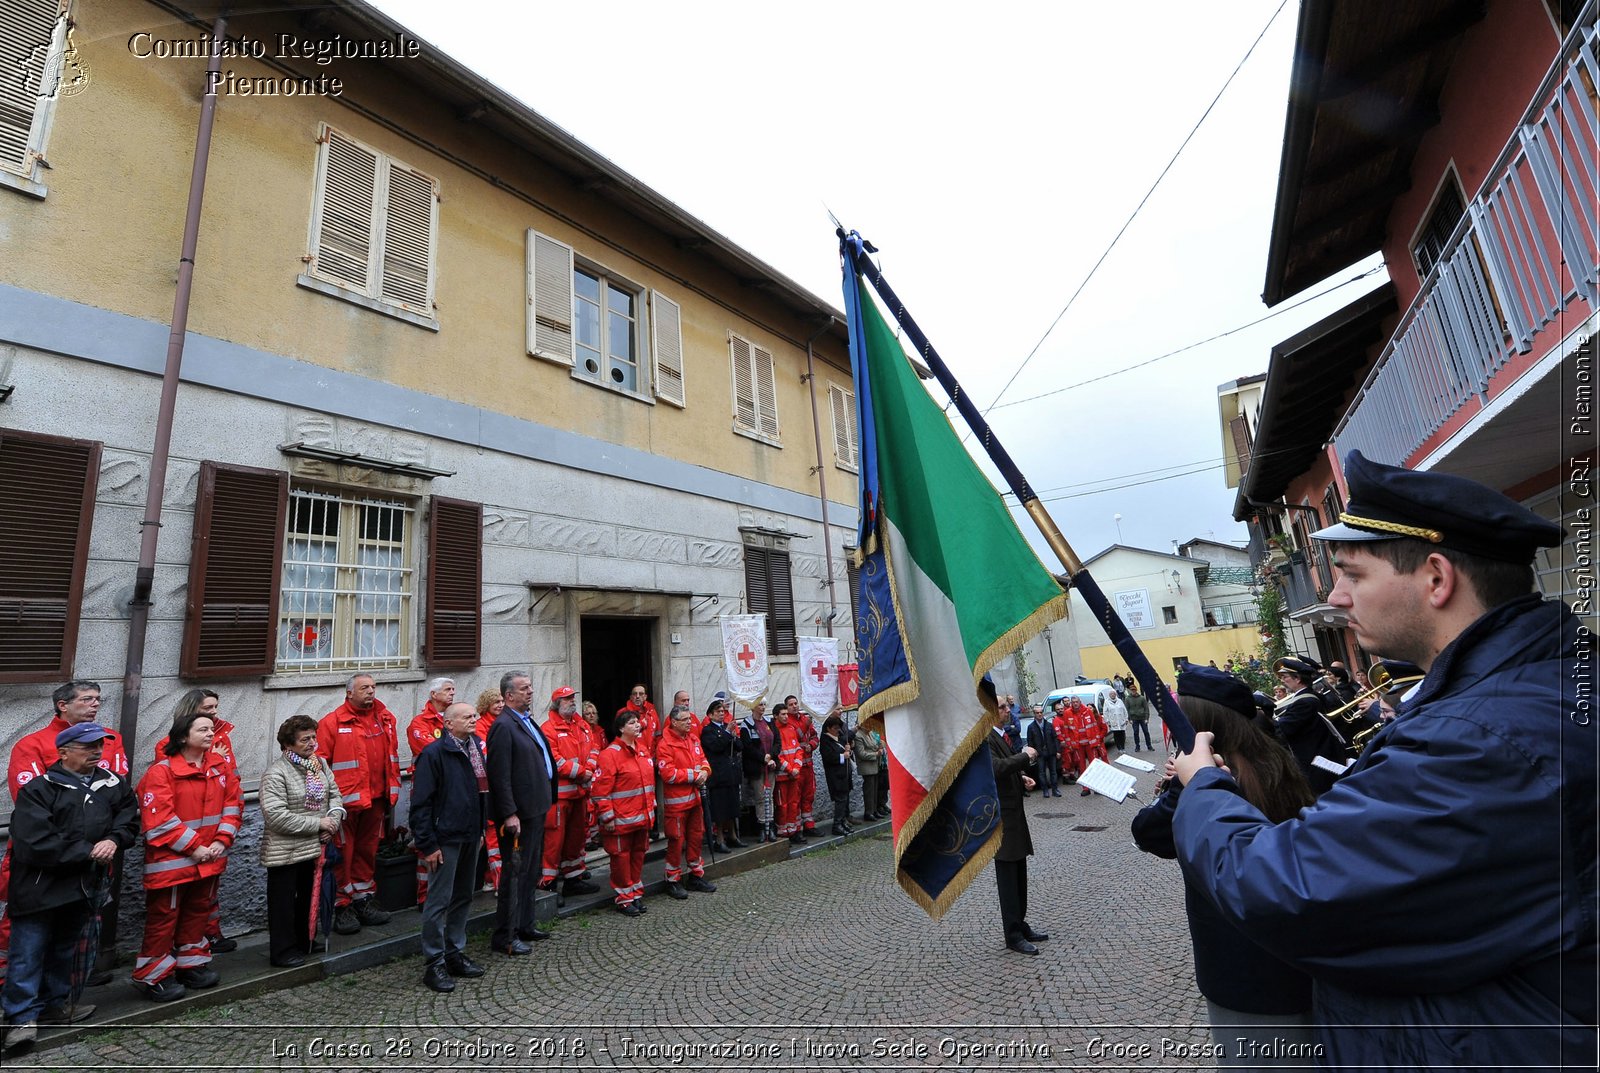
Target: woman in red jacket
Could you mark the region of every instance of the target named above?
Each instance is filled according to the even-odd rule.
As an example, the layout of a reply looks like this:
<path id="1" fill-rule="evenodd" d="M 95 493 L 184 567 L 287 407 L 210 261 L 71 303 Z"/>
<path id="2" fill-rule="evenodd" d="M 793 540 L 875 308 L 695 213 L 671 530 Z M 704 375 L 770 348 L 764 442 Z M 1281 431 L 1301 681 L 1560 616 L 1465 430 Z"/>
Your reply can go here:
<path id="1" fill-rule="evenodd" d="M 601 754 L 599 772 L 592 786 L 592 795 L 597 804 L 604 845 L 610 860 L 610 880 L 614 893 L 614 907 L 626 916 L 638 916 L 645 911 L 643 900 L 642 866 L 654 817 L 654 765 L 642 745 L 640 720 L 637 712 L 624 708 L 614 719 L 615 740 Z"/>
<path id="2" fill-rule="evenodd" d="M 229 764 L 211 748 L 216 726 L 212 717 L 181 708 L 169 733 L 164 759 L 150 767 L 138 785 L 138 796 L 146 846 L 144 881 L 147 902 L 144 936 L 132 978 L 151 1000 L 165 1002 L 184 996 L 186 987 L 201 989 L 215 986 L 221 978 L 209 965 L 211 955 L 205 932 L 218 881 L 226 865 L 226 854 L 240 826 L 240 785 Z"/>
<path id="3" fill-rule="evenodd" d="M 693 716 L 688 708 L 675 706 L 670 710 L 667 728 L 657 746 L 658 771 L 664 785 L 663 824 L 667 837 L 665 872 L 668 895 L 676 900 L 686 900 L 688 891 L 711 893 L 717 888 L 705 879 L 702 857 L 705 807 L 701 795 L 710 776 L 711 768 L 692 722 Z"/>

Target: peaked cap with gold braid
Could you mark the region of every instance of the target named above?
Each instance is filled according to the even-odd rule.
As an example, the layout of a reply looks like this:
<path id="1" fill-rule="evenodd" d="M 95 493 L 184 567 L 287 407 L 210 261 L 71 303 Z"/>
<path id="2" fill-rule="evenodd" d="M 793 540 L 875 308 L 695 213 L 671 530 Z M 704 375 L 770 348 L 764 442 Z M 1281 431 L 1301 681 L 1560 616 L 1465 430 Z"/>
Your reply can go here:
<path id="1" fill-rule="evenodd" d="M 1313 539 L 1334 542 L 1365 542 L 1409 537 L 1446 548 L 1507 562 L 1530 563 L 1538 547 L 1554 547 L 1561 543 L 1562 529 L 1499 492 L 1468 478 L 1450 474 L 1413 470 L 1372 462 L 1353 449 L 1344 462 L 1350 500 L 1338 523 L 1311 534 Z"/>

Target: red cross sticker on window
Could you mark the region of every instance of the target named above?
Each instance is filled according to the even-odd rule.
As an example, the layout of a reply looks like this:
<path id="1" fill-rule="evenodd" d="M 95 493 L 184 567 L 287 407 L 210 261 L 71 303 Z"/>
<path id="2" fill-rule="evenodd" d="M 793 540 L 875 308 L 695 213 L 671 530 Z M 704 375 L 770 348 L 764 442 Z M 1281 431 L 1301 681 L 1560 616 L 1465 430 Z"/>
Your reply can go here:
<path id="1" fill-rule="evenodd" d="M 745 643 L 740 652 L 736 653 L 736 658 L 743 664 L 746 670 L 750 669 L 756 657 L 756 653 L 751 649 L 748 643 Z"/>
<path id="2" fill-rule="evenodd" d="M 826 664 L 819 658 L 817 662 L 810 672 L 816 679 L 819 684 L 823 683 L 826 679 L 828 670 Z"/>

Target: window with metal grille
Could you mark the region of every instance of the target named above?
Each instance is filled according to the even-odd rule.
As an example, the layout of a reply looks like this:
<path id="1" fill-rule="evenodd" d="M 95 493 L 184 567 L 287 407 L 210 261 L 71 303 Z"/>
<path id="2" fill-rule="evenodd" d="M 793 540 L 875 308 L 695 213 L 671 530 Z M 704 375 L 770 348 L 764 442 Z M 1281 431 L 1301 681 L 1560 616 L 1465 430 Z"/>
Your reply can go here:
<path id="1" fill-rule="evenodd" d="M 0 682 L 59 681 L 72 673 L 101 449 L 98 443 L 0 429 Z"/>
<path id="2" fill-rule="evenodd" d="M 1463 199 L 1452 173 L 1444 178 L 1433 207 L 1415 239 L 1412 249 L 1419 276 L 1426 277 L 1443 254 L 1449 239 L 1465 213 Z"/>
<path id="3" fill-rule="evenodd" d="M 288 494 L 287 475 L 280 471 L 231 466 L 208 461 L 202 463 L 196 502 L 180 672 L 186 678 L 270 673 L 273 665 L 279 570 L 282 562 L 282 534 Z"/>
<path id="4" fill-rule="evenodd" d="M 311 280 L 331 284 L 334 296 L 364 299 L 361 303 L 382 312 L 397 310 L 435 326 L 434 317 L 435 260 L 438 234 L 438 181 L 357 141 L 337 129 L 324 125 L 319 138 L 307 273 Z"/>
<path id="5" fill-rule="evenodd" d="M 44 188 L 38 182 L 43 154 L 55 105 L 62 91 L 65 74 L 73 68 L 66 0 L 8 0 L 0 5 L 0 78 L 0 183 L 42 197 Z"/>
<path id="6" fill-rule="evenodd" d="M 745 557 L 746 602 L 749 613 L 767 615 L 767 646 L 769 655 L 797 655 L 798 645 L 789 554 L 785 549 L 757 546 L 747 543 L 744 549 Z"/>
<path id="7" fill-rule="evenodd" d="M 291 490 L 284 536 L 281 597 L 278 619 L 276 668 L 279 672 L 408 667 L 412 657 L 413 554 L 412 547 L 413 508 L 405 503 L 297 487 Z"/>

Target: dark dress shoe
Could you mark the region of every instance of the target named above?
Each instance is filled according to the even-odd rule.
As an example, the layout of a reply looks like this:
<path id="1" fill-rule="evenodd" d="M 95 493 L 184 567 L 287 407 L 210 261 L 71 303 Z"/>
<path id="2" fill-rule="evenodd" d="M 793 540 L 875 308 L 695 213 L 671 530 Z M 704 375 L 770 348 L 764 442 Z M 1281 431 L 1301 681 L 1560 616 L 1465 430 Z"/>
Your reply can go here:
<path id="1" fill-rule="evenodd" d="M 533 928 L 517 930 L 516 938 L 528 943 L 549 940 L 554 936 L 550 931 L 533 927 Z"/>
<path id="2" fill-rule="evenodd" d="M 648 908 L 643 899 L 642 894 L 631 903 L 638 909 L 640 914 L 644 914 L 648 912 Z"/>
<path id="3" fill-rule="evenodd" d="M 703 877 L 692 875 L 685 879 L 683 885 L 686 890 L 701 893 L 714 893 L 717 889 L 716 885 Z"/>
<path id="4" fill-rule="evenodd" d="M 1047 941 L 1051 938 L 1048 933 L 1034 931 L 1031 927 L 1024 925 L 1023 938 L 1032 943 L 1038 943 Z"/>
<path id="5" fill-rule="evenodd" d="M 562 886 L 562 893 L 567 896 L 593 894 L 598 892 L 599 888 L 596 884 L 580 879 L 567 879 Z"/>
<path id="6" fill-rule="evenodd" d="M 486 972 L 484 967 L 476 963 L 463 954 L 446 955 L 443 966 L 450 977 L 473 978 L 484 976 Z"/>
<path id="7" fill-rule="evenodd" d="M 726 846 L 723 851 L 725 852 L 727 848 L 743 848 L 748 844 L 733 834 L 726 837 Z"/>
<path id="8" fill-rule="evenodd" d="M 1018 953 L 1033 956 L 1037 956 L 1040 952 L 1036 946 L 1028 940 L 1019 936 L 1007 941 L 1007 948 Z"/>
<path id="9" fill-rule="evenodd" d="M 220 974 L 208 967 L 203 966 L 192 969 L 179 969 L 174 975 L 179 983 L 190 989 L 208 989 L 220 983 Z"/>
<path id="10" fill-rule="evenodd" d="M 209 950 L 214 953 L 228 953 L 236 951 L 239 944 L 235 938 L 220 936 L 209 940 Z"/>
<path id="11" fill-rule="evenodd" d="M 280 957 L 271 958 L 271 965 L 278 967 L 297 967 L 306 963 L 306 955 L 299 953 L 291 953 Z"/>
<path id="12" fill-rule="evenodd" d="M 710 846 L 711 852 L 724 855 L 731 852 L 730 847 L 726 844 L 719 842 L 715 842 Z"/>
<path id="13" fill-rule="evenodd" d="M 666 894 L 671 898 L 675 900 L 687 900 L 689 896 L 680 882 L 668 882 L 665 889 Z"/>
<path id="14" fill-rule="evenodd" d="M 530 954 L 532 949 L 529 944 L 519 939 L 512 939 L 508 944 L 496 945 L 491 945 L 491 950 L 510 956 L 517 956 Z"/>
<path id="15" fill-rule="evenodd" d="M 642 911 L 640 907 L 632 902 L 625 903 L 613 903 L 614 910 L 624 915 L 632 917 L 640 916 Z"/>
<path id="16" fill-rule="evenodd" d="M 443 959 L 429 963 L 426 967 L 423 976 L 424 985 L 435 992 L 446 993 L 453 992 L 457 986 L 447 971 Z"/>

